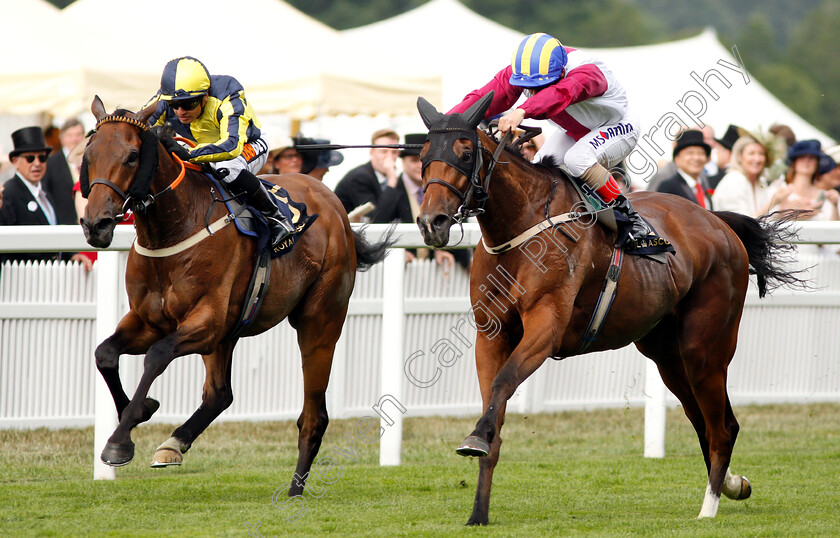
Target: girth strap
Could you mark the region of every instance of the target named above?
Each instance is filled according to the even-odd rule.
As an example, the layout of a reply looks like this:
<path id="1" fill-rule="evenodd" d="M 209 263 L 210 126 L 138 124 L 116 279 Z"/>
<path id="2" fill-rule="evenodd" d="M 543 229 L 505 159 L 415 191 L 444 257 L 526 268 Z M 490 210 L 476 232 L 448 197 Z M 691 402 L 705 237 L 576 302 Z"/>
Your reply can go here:
<path id="1" fill-rule="evenodd" d="M 595 341 L 614 300 L 617 290 L 618 280 L 620 276 L 624 253 L 623 249 L 615 247 L 612 257 L 602 289 L 597 301 L 596 306 L 589 324 L 579 345 L 575 352 L 575 355 L 584 353 L 588 348 Z"/>

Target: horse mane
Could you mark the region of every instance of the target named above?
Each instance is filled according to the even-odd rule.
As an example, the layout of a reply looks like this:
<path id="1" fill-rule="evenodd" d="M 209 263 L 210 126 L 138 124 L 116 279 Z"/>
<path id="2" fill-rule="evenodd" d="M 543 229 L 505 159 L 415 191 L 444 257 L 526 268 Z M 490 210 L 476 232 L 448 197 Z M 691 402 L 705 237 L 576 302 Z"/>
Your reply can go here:
<path id="1" fill-rule="evenodd" d="M 174 138 L 178 136 L 174 129 L 167 123 L 162 125 L 153 126 L 150 130 L 165 148 L 168 153 L 174 153 L 180 158 L 185 161 L 189 159 L 189 152 L 180 144 Z M 118 108 L 113 112 L 113 116 L 133 117 L 135 113 L 133 111 L 123 108 Z"/>
<path id="2" fill-rule="evenodd" d="M 540 171 L 553 177 L 558 174 L 565 175 L 560 167 L 556 156 L 552 155 L 543 155 L 539 162 L 532 162 L 523 156 L 521 150 L 521 146 L 510 144 L 505 147 L 508 153 L 520 161 L 534 167 L 536 171 Z M 486 130 L 482 130 L 486 136 L 496 144 L 500 143 L 500 140 L 496 137 L 496 133 Z"/>

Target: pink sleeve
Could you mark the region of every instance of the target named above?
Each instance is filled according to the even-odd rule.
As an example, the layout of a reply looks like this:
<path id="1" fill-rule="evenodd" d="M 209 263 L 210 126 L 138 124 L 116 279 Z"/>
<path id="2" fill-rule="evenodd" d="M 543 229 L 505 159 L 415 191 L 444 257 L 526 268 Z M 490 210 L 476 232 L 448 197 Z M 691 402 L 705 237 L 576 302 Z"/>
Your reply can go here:
<path id="1" fill-rule="evenodd" d="M 604 94 L 608 88 L 607 81 L 600 69 L 592 64 L 585 64 L 572 70 L 562 79 L 555 84 L 541 91 L 526 101 L 520 107 L 526 112 L 526 117 L 534 119 L 546 119 L 559 115 L 570 105 Z"/>
<path id="2" fill-rule="evenodd" d="M 510 85 L 509 81 L 512 71 L 512 67 L 508 66 L 496 74 L 494 78 L 481 88 L 473 91 L 466 95 L 463 101 L 451 109 L 448 113 L 462 113 L 467 110 L 470 106 L 490 91 L 494 91 L 494 97 L 484 118 L 490 118 L 509 109 L 517 100 L 521 94 L 522 88 Z"/>

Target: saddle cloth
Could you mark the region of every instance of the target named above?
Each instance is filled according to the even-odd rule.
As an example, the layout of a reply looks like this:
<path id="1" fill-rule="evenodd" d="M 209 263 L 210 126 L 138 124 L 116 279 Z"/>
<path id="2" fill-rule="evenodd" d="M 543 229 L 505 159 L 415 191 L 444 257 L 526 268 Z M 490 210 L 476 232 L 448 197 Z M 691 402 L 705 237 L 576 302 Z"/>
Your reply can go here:
<path id="1" fill-rule="evenodd" d="M 294 226 L 296 230 L 292 235 L 283 241 L 271 253 L 271 258 L 277 258 L 291 251 L 299 238 L 317 219 L 318 214 L 308 215 L 306 205 L 300 202 L 293 201 L 285 189 L 266 180 L 260 179 L 264 186 L 272 195 L 279 210 Z M 261 213 L 252 207 L 243 205 L 237 198 L 233 197 L 225 184 L 219 181 L 215 177 L 207 175 L 222 195 L 229 213 L 236 216 L 234 222 L 237 229 L 241 234 L 256 238 L 259 253 L 268 247 L 269 232 L 265 219 Z"/>
<path id="2" fill-rule="evenodd" d="M 645 238 L 636 242 L 634 247 L 626 246 L 622 249 L 628 254 L 649 257 L 659 254 L 670 253 L 675 254 L 675 249 L 667 239 L 661 237 L 650 222 L 642 216 L 652 232 Z M 599 211 L 608 207 L 593 189 L 578 178 L 571 178 L 573 184 L 590 210 Z M 602 218 L 603 213 L 598 212 L 598 220 L 607 227 L 617 232 L 617 237 L 626 237 L 631 227 L 629 219 L 621 212 L 614 209 L 610 217 L 614 217 L 614 228 L 610 218 L 606 219 Z M 655 260 L 661 262 L 664 258 Z M 617 247 L 622 245 L 616 243 Z"/>

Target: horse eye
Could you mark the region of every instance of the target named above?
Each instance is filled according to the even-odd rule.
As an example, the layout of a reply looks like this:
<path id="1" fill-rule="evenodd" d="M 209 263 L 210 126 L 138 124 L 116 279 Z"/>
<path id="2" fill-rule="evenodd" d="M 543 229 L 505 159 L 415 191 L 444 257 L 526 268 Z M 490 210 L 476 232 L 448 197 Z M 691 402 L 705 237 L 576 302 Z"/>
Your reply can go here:
<path id="1" fill-rule="evenodd" d="M 465 162 L 471 162 L 472 160 L 472 152 L 470 151 L 465 151 L 461 156 L 461 160 Z"/>
<path id="2" fill-rule="evenodd" d="M 126 160 L 126 164 L 134 164 L 139 158 L 139 152 L 136 150 L 131 150 Z"/>

